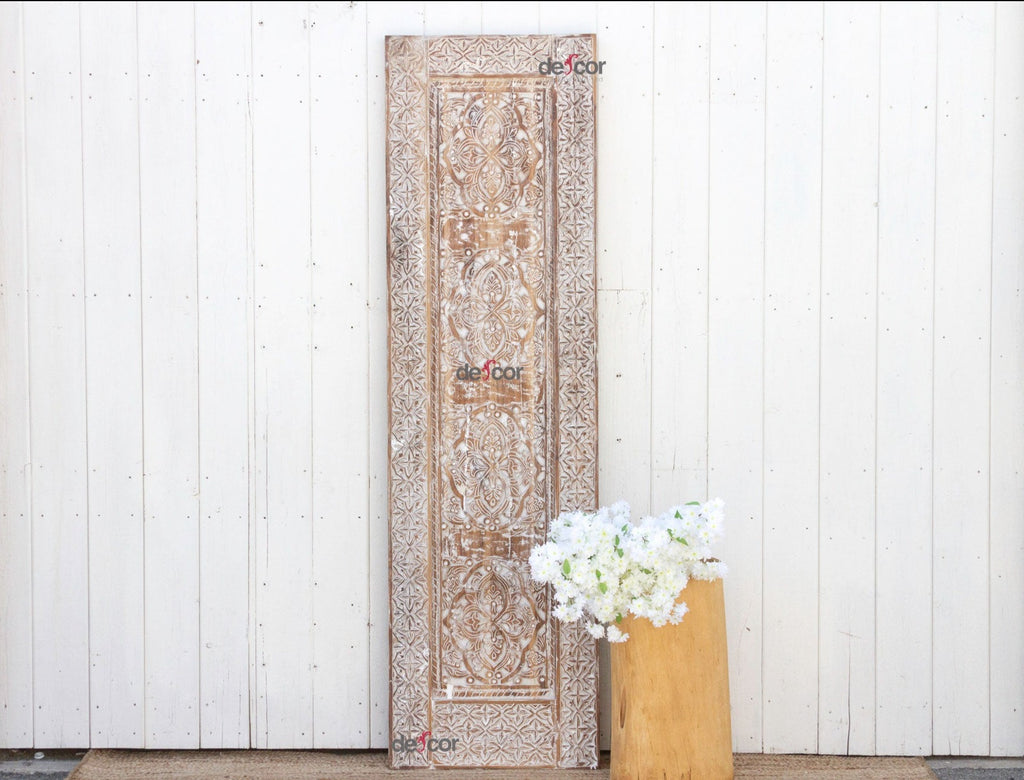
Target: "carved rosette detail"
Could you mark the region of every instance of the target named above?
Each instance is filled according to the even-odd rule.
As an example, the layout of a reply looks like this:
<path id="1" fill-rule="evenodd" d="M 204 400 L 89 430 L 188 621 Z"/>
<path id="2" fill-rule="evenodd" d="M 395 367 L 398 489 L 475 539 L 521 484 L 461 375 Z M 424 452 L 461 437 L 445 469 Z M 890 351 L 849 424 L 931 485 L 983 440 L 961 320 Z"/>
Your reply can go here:
<path id="1" fill-rule="evenodd" d="M 452 600 L 442 604 L 442 624 L 445 630 L 441 646 L 442 664 L 447 670 L 460 670 L 464 675 L 457 681 L 464 686 L 478 682 L 492 687 L 535 683 L 544 674 L 546 659 L 536 647 L 538 636 L 543 630 L 547 616 L 543 611 L 543 594 L 529 582 L 529 576 L 517 562 L 493 555 L 476 564 L 463 561 L 451 566 L 446 573 L 446 580 L 458 582 L 458 588 L 447 594 Z"/>
<path id="2" fill-rule="evenodd" d="M 549 704 L 518 703 L 513 708 L 504 703 L 461 703 L 439 702 L 435 706 L 435 730 L 438 735 L 473 734 L 473 740 L 461 750 L 448 754 L 438 753 L 434 760 L 437 765 L 506 767 L 523 766 L 553 766 L 557 760 L 557 749 L 551 736 L 556 730 L 554 708 Z"/>
<path id="3" fill-rule="evenodd" d="M 538 63 L 552 55 L 552 36 L 536 35 L 520 36 L 452 36 L 427 39 L 427 53 L 431 75 L 455 75 L 459 76 L 480 75 L 496 75 L 535 76 L 539 74 Z"/>
<path id="4" fill-rule="evenodd" d="M 558 511 L 597 508 L 597 357 L 595 235 L 596 213 L 596 175 L 595 92 L 592 78 L 561 77 L 557 94 L 557 186 L 558 222 L 556 273 L 558 336 Z M 597 766 L 597 705 L 598 661 L 593 640 L 580 623 L 561 625 L 559 653 L 561 669 L 572 669 L 574 673 L 559 675 L 560 720 L 559 727 L 561 749 L 560 767 Z M 563 61 L 571 54 L 580 54 L 583 59 L 597 59 L 593 36 L 556 38 L 553 59 Z"/>
<path id="5" fill-rule="evenodd" d="M 450 206 L 455 199 L 475 216 L 485 218 L 506 217 L 511 212 L 538 206 L 543 196 L 541 181 L 537 181 L 537 169 L 544 153 L 542 142 L 535 134 L 542 126 L 540 112 L 543 93 L 526 94 L 500 93 L 490 90 L 456 93 L 444 89 L 438 97 L 442 102 L 438 118 L 440 129 L 451 128 L 451 135 L 442 140 L 444 177 L 439 184 L 446 196 L 441 198 Z"/>
<path id="6" fill-rule="evenodd" d="M 392 687 L 391 732 L 396 735 L 418 735 L 429 721 L 429 601 L 422 585 L 428 578 L 427 545 L 430 527 L 427 474 L 429 458 L 427 359 L 427 314 L 425 304 L 428 271 L 427 246 L 429 211 L 428 186 L 426 43 L 422 38 L 392 37 L 387 40 L 388 82 L 387 142 L 392 162 L 388 169 L 389 215 L 388 246 L 389 287 L 391 308 L 390 347 L 390 440 L 391 634 L 398 639 L 391 644 Z M 427 765 L 427 757 L 415 751 L 393 755 L 394 766 Z"/>
<path id="7" fill-rule="evenodd" d="M 547 356 L 550 351 L 545 305 L 551 278 L 545 252 L 544 213 L 553 213 L 550 170 L 550 86 L 536 80 L 457 78 L 431 83 L 431 168 L 435 172 L 432 247 L 435 368 L 441 392 L 438 410 L 437 498 L 441 532 L 436 545 L 435 615 L 438 653 L 434 690 L 452 690 L 454 697 L 552 696 L 550 594 L 530 583 L 528 548 L 543 538 L 547 520 L 550 449 Z M 484 378 L 472 383 L 456 376 L 458 366 L 515 366 L 515 379 Z"/>
<path id="8" fill-rule="evenodd" d="M 564 509 L 595 507 L 597 497 L 594 146 L 594 79 L 587 77 L 541 78 L 536 65 L 547 58 L 594 57 L 594 37 L 487 36 L 434 38 L 388 38 L 388 215 L 389 219 L 392 683 L 392 733 L 412 737 L 425 730 L 462 740 L 456 754 L 392 753 L 392 766 L 597 766 L 597 662 L 595 642 L 580 626 L 558 624 L 550 614 L 550 593 L 530 580 L 526 558 L 532 545 L 543 538 L 548 519 Z M 479 366 L 486 361 L 529 368 L 514 382 L 458 382 L 455 374 L 459 365 Z"/>

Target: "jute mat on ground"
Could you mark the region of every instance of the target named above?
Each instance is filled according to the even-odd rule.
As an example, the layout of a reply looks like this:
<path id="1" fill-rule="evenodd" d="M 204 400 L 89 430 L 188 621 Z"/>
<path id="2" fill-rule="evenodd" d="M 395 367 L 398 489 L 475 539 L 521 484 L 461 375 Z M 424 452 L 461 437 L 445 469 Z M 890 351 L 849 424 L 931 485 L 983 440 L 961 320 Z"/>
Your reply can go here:
<path id="1" fill-rule="evenodd" d="M 371 780 L 388 777 L 398 780 L 542 780 L 608 780 L 607 755 L 598 770 L 445 770 L 389 770 L 386 766 L 386 753 L 379 751 L 362 752 L 209 750 L 205 751 L 167 751 L 91 750 L 67 780 Z M 736 778 L 755 778 L 765 780 L 934 780 L 935 776 L 921 758 L 877 758 L 740 754 L 735 757 Z"/>

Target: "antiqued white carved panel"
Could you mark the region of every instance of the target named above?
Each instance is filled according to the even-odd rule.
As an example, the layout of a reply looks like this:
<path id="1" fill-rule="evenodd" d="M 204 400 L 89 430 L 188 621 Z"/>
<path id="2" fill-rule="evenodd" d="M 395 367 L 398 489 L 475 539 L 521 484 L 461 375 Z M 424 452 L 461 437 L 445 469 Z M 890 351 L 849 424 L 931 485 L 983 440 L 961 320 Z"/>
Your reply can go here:
<path id="1" fill-rule="evenodd" d="M 392 737 L 416 737 L 425 732 L 457 740 L 452 751 L 391 750 L 393 766 L 596 766 L 597 665 L 594 641 L 577 626 L 562 626 L 552 617 L 549 593 L 531 581 L 527 560 L 531 546 L 544 538 L 548 520 L 562 510 L 596 506 L 596 342 L 594 243 L 594 81 L 589 75 L 542 76 L 538 63 L 575 54 L 593 60 L 594 37 L 494 36 L 439 38 L 399 37 L 388 39 L 388 143 L 391 437 Z"/>

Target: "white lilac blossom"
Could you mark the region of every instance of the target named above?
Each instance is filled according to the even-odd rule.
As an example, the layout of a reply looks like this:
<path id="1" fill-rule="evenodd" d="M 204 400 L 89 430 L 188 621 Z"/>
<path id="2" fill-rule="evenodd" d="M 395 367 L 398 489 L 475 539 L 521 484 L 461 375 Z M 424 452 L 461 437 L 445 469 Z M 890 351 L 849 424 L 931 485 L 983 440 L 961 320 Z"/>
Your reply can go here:
<path id="1" fill-rule="evenodd" d="M 552 522 L 546 543 L 534 547 L 529 558 L 533 578 L 554 588 L 554 616 L 565 623 L 586 619 L 588 632 L 596 638 L 606 637 L 611 643 L 628 640 L 617 624 L 628 614 L 649 619 L 656 626 L 680 623 L 687 611 L 686 603 L 676 601 L 690 579 L 713 580 L 726 575 L 726 565 L 712 557 L 711 547 L 722 535 L 723 503 L 720 498 L 703 503 L 695 502 L 671 508 L 657 517 L 647 516 L 632 524 L 628 504 L 620 502 L 592 513 L 565 512 Z"/>

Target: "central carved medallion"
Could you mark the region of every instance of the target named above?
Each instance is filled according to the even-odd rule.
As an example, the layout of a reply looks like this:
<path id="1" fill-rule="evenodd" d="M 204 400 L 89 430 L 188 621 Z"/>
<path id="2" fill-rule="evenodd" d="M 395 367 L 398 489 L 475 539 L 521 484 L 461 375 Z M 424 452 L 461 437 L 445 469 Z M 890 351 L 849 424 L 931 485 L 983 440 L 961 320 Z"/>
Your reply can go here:
<path id="1" fill-rule="evenodd" d="M 596 766 L 596 643 L 582 627 L 555 621 L 548 591 L 530 579 L 529 550 L 545 537 L 549 520 L 563 510 L 593 508 L 597 502 L 596 301 L 594 254 L 594 79 L 584 74 L 541 76 L 538 63 L 594 55 L 593 35 L 568 36 L 394 37 L 387 40 L 390 508 L 392 766 Z M 423 732 L 458 741 L 452 751 L 407 750 Z"/>
<path id="2" fill-rule="evenodd" d="M 544 216 L 553 203 L 550 153 L 546 136 L 552 92 L 542 80 L 448 79 L 431 85 L 431 164 L 436 173 L 434 266 L 436 299 L 431 302 L 437 336 L 435 368 L 442 394 L 438 417 L 437 500 L 441 523 L 435 582 L 439 654 L 433 687 L 453 696 L 552 696 L 550 604 L 546 591 L 530 582 L 527 558 L 530 547 L 544 537 L 549 496 L 548 463 L 552 460 L 549 420 L 550 376 L 544 359 L 550 348 L 545 305 L 552 284 Z M 459 366 L 484 366 L 475 380 Z"/>

